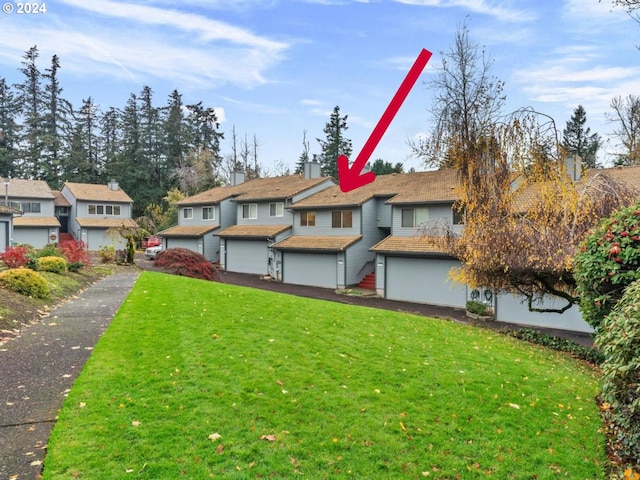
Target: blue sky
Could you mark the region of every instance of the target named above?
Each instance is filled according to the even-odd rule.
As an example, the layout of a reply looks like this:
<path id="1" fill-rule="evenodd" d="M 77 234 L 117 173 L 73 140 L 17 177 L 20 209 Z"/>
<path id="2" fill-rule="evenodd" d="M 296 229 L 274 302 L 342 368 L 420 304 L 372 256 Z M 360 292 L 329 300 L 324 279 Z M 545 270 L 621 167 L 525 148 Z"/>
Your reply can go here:
<path id="1" fill-rule="evenodd" d="M 407 140 L 428 131 L 431 94 L 426 83 L 452 42 L 457 29 L 466 19 L 472 40 L 483 47 L 494 60 L 492 74 L 505 82 L 506 112 L 528 105 L 553 117 L 561 131 L 578 103 L 585 107 L 589 126 L 606 138 L 613 126 L 604 118 L 613 97 L 640 93 L 640 26 L 621 9 L 613 9 L 609 0 L 501 0 L 180 0 L 153 0 L 130 2 L 115 0 L 49 0 L 44 14 L 0 13 L 0 75 L 10 83 L 22 81 L 18 70 L 23 53 L 34 44 L 40 49 L 40 68 L 46 69 L 53 54 L 60 56 L 63 95 L 77 107 L 90 95 L 101 108 L 123 107 L 130 93 L 139 93 L 145 84 L 153 88 L 156 106 L 164 105 L 172 89 L 181 91 L 185 103 L 201 101 L 218 110 L 227 139 L 222 143 L 222 154 L 229 153 L 230 130 L 234 124 L 239 137 L 257 135 L 260 162 L 267 171 L 275 171 L 278 163 L 293 167 L 301 152 L 303 131 L 307 130 L 311 154 L 320 152 L 317 140 L 334 106 L 338 105 L 347 116 L 354 160 L 422 47 L 435 53 L 372 157 L 421 169 L 420 161 L 409 157 Z M 616 151 L 613 139 L 606 144 L 603 153 Z"/>

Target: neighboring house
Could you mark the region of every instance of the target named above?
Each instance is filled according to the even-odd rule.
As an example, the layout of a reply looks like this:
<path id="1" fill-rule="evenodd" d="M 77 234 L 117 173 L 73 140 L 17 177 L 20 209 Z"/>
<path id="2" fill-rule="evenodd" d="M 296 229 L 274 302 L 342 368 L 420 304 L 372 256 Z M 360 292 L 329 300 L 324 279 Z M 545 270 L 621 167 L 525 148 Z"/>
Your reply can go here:
<path id="1" fill-rule="evenodd" d="M 236 204 L 236 215 L 235 224 L 216 233 L 220 238 L 220 262 L 222 268 L 229 271 L 273 276 L 279 279 L 281 268 L 276 260 L 272 245 L 289 236 L 293 227 L 293 214 L 290 209 L 292 205 L 309 196 L 335 185 L 335 180 L 330 177 L 320 177 L 319 164 L 311 163 L 306 166 L 304 175 L 292 175 L 279 177 L 255 179 L 235 187 L 241 192 L 230 200 Z"/>
<path id="2" fill-rule="evenodd" d="M 359 283 L 366 275 L 373 272 L 375 255 L 368 250 L 388 234 L 391 228 L 391 208 L 384 203 L 401 189 L 409 174 L 379 175 L 374 182 L 346 193 L 342 192 L 337 185 L 296 202 L 291 207 L 294 217 L 292 235 L 274 244 L 276 264 L 280 266 L 277 278 L 286 283 L 310 285 L 331 288 L 341 288 Z"/>
<path id="3" fill-rule="evenodd" d="M 58 239 L 60 224 L 56 217 L 54 204 L 55 196 L 45 181 L 38 180 L 10 179 L 8 183 L 8 206 L 21 212 L 20 216 L 14 217 L 12 244 L 29 244 L 36 248 L 41 248 L 50 243 L 56 243 Z"/>
<path id="4" fill-rule="evenodd" d="M 126 247 L 126 239 L 114 233 L 117 228 L 122 227 L 136 228 L 137 224 L 132 219 L 132 199 L 121 189 L 115 180 L 111 180 L 107 185 L 101 185 L 65 182 L 61 190 L 61 194 L 70 204 L 69 210 L 68 231 L 77 240 L 83 241 L 89 250 L 97 250 L 102 247 L 113 246 L 118 250 Z"/>
<path id="5" fill-rule="evenodd" d="M 5 205 L 0 205 L 0 253 L 4 252 L 6 248 L 12 245 L 13 227 L 13 215 L 20 215 L 20 212 L 12 208 Z"/>
<path id="6" fill-rule="evenodd" d="M 217 264 L 220 260 L 220 237 L 215 232 L 236 224 L 237 206 L 231 199 L 243 192 L 245 187 L 240 189 L 236 185 L 226 187 L 216 187 L 184 199 L 178 202 L 178 225 L 157 233 L 163 240 L 164 249 L 177 247 L 186 248 L 204 255 L 207 260 Z"/>
<path id="7" fill-rule="evenodd" d="M 390 235 L 371 247 L 371 251 L 375 253 L 375 284 L 378 295 L 395 300 L 442 305 L 464 308 L 467 294 L 466 286 L 452 283 L 449 277 L 450 269 L 460 267 L 460 261 L 444 253 L 437 248 L 424 237 L 427 232 L 431 234 L 449 230 L 459 234 L 462 230 L 463 218 L 453 207 L 457 199 L 455 189 L 458 184 L 455 170 L 438 170 L 407 175 L 396 195 L 387 200 L 385 204 L 390 207 L 391 227 Z"/>

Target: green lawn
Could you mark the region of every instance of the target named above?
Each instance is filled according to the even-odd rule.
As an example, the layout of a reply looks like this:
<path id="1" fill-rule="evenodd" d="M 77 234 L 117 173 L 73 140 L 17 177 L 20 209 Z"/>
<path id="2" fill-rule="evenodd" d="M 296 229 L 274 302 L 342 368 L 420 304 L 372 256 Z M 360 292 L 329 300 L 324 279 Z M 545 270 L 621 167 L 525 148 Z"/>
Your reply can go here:
<path id="1" fill-rule="evenodd" d="M 495 479 L 602 478 L 605 459 L 599 414 L 594 398 L 598 390 L 598 378 L 591 370 L 559 354 L 493 332 L 424 317 L 313 300 L 144 271 L 71 391 L 50 440 L 43 478 L 125 479 L 227 478 L 369 478 Z"/>

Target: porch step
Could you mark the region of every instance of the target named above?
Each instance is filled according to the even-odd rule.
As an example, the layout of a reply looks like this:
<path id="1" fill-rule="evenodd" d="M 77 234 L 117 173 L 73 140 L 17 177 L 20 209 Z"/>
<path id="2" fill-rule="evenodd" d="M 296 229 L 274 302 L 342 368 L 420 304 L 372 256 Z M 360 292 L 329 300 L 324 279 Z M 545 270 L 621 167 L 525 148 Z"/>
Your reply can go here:
<path id="1" fill-rule="evenodd" d="M 62 246 L 66 243 L 71 243 L 75 242 L 75 240 L 72 234 L 68 233 L 60 233 L 58 237 L 58 246 Z"/>
<path id="2" fill-rule="evenodd" d="M 375 273 L 374 271 L 373 273 L 367 274 L 363 279 L 358 285 L 359 288 L 368 289 L 372 289 L 374 290 L 376 288 Z"/>

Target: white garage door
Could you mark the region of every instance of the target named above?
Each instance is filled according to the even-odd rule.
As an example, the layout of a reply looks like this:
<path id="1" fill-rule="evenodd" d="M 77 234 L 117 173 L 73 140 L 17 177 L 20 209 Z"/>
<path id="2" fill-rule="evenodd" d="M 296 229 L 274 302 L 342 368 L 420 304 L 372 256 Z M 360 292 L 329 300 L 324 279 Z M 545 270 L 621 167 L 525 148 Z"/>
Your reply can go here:
<path id="1" fill-rule="evenodd" d="M 9 242 L 9 222 L 7 221 L 2 221 L 4 222 L 0 222 L 0 253 L 4 252 L 5 249 Z"/>
<path id="2" fill-rule="evenodd" d="M 226 270 L 234 272 L 266 275 L 268 266 L 267 241 L 265 240 L 254 241 L 242 240 L 234 240 L 228 239 L 226 243 Z"/>
<path id="3" fill-rule="evenodd" d="M 458 261 L 443 259 L 430 259 L 387 257 L 386 272 L 386 298 L 413 302 L 458 307 L 464 307 L 466 302 L 466 287 L 452 282 L 448 276 L 450 270 L 460 265 Z"/>
<path id="4" fill-rule="evenodd" d="M 305 285 L 337 289 L 337 260 L 335 254 L 323 254 L 301 253 L 283 252 L 283 282 L 287 283 Z"/>

